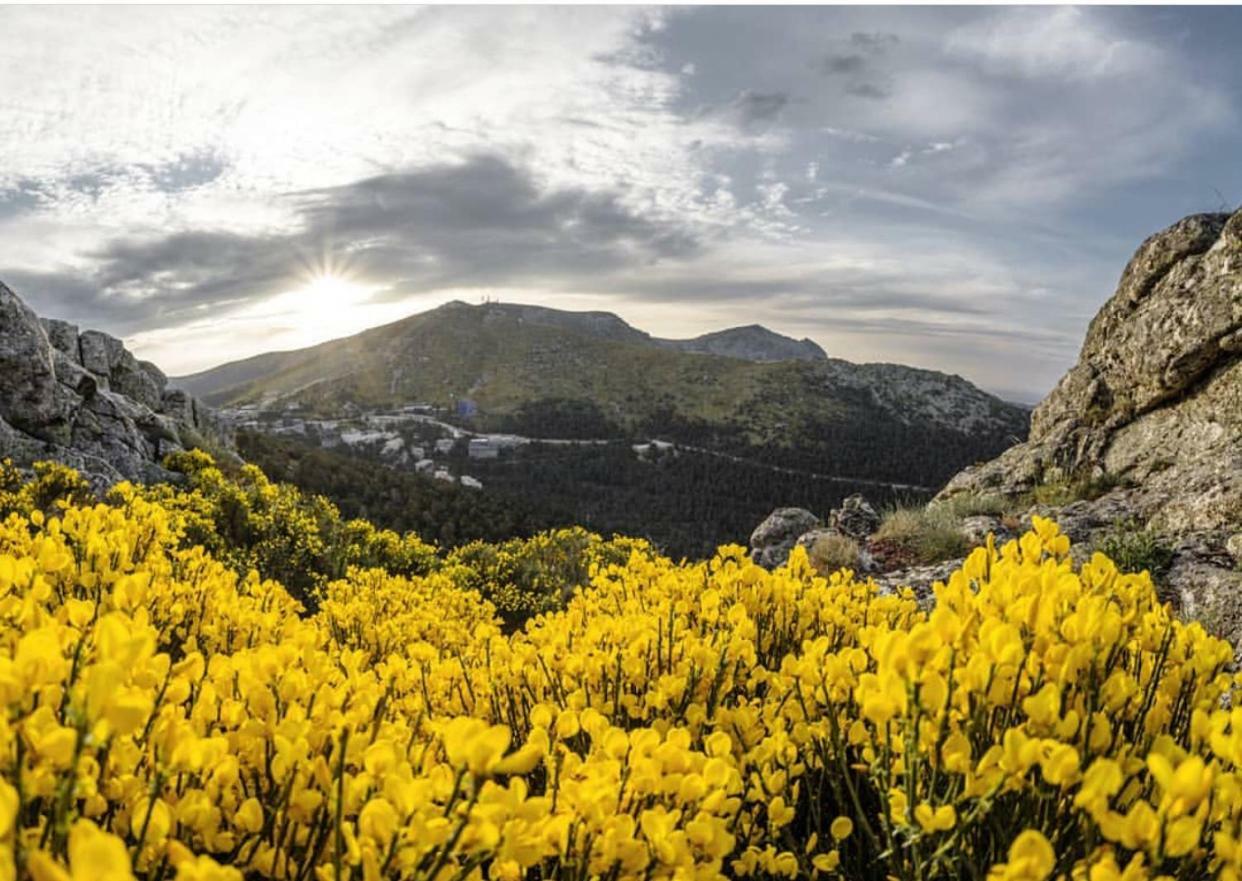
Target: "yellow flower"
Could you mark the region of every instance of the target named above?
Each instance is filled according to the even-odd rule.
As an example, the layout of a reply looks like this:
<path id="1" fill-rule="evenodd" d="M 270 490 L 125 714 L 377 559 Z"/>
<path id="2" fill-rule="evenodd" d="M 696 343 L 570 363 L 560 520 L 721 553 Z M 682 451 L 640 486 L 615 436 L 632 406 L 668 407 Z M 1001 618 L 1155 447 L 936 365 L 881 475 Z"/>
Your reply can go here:
<path id="1" fill-rule="evenodd" d="M 820 872 L 833 872 L 839 867 L 840 861 L 840 853 L 835 849 L 825 854 L 818 855 L 812 859 L 812 864 L 815 869 Z"/>
<path id="2" fill-rule="evenodd" d="M 385 798 L 373 798 L 367 802 L 360 813 L 358 823 L 359 830 L 363 835 L 372 839 L 381 845 L 387 845 L 395 834 L 399 824 L 399 819 L 394 807 Z"/>
<path id="3" fill-rule="evenodd" d="M 234 825 L 244 832 L 251 834 L 259 832 L 262 828 L 264 823 L 264 816 L 262 807 L 257 799 L 252 797 L 245 800 L 234 814 L 233 821 Z"/>
<path id="4" fill-rule="evenodd" d="M 1166 829 L 1164 842 L 1165 852 L 1172 857 L 1182 857 L 1191 852 L 1199 843 L 1201 835 L 1201 822 L 1193 816 L 1182 816 L 1172 821 Z"/>
<path id="5" fill-rule="evenodd" d="M 70 871 L 73 881 L 131 881 L 132 877 L 129 854 L 123 841 L 115 835 L 101 831 L 92 821 L 83 819 L 76 822 L 70 831 L 68 845 Z"/>
<path id="6" fill-rule="evenodd" d="M 1043 881 L 1051 875 L 1056 861 L 1055 854 L 1051 845 L 1042 833 L 1036 830 L 1028 829 L 1018 835 L 1010 847 L 1008 854 L 1008 862 L 993 868 L 988 877 L 990 881 Z"/>
<path id="7" fill-rule="evenodd" d="M 27 633 L 19 640 L 13 659 L 15 671 L 24 681 L 27 686 L 32 688 L 61 680 L 67 673 L 67 663 L 62 654 L 56 628 L 44 627 Z"/>
<path id="8" fill-rule="evenodd" d="M 945 805 L 934 807 L 928 803 L 924 802 L 916 806 L 914 814 L 916 820 L 925 832 L 947 831 L 955 826 L 957 821 L 956 812 L 952 805 Z"/>
<path id="9" fill-rule="evenodd" d="M 378 777 L 393 769 L 397 763 L 397 750 L 390 740 L 384 739 L 375 742 L 368 747 L 364 756 L 364 767 L 369 774 Z"/>
<path id="10" fill-rule="evenodd" d="M 1160 785 L 1170 803 L 1168 808 L 1175 816 L 1188 811 L 1193 811 L 1207 796 L 1211 789 L 1214 773 L 1199 756 L 1189 756 L 1174 769 L 1169 759 L 1162 755 L 1153 752 L 1148 756 L 1147 763 L 1149 769 Z"/>
<path id="11" fill-rule="evenodd" d="M 787 825 L 793 821 L 796 815 L 796 811 L 792 805 L 787 804 L 784 798 L 778 795 L 769 801 L 767 812 L 769 822 L 773 829 L 779 828 Z"/>
<path id="12" fill-rule="evenodd" d="M 182 861 L 177 866 L 175 881 L 243 881 L 243 875 L 238 869 L 231 867 L 222 867 L 209 856 L 201 855 L 191 859 Z"/>
<path id="13" fill-rule="evenodd" d="M 848 816 L 839 816 L 831 822 L 829 829 L 831 836 L 838 841 L 842 841 L 850 836 L 854 827 L 853 821 Z"/>
<path id="14" fill-rule="evenodd" d="M 1024 710 L 1033 723 L 1048 727 L 1054 726 L 1060 717 L 1061 699 L 1060 691 L 1054 683 L 1047 683 L 1039 692 L 1025 699 L 1022 705 Z"/>

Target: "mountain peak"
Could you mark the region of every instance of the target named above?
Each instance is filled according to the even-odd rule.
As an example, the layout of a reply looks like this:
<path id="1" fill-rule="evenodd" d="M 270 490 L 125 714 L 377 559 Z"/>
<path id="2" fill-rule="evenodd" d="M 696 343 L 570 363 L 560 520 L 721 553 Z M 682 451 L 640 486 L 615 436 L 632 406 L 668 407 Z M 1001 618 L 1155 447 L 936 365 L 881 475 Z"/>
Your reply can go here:
<path id="1" fill-rule="evenodd" d="M 713 355 L 757 362 L 771 362 L 801 360 L 827 360 L 827 355 L 819 345 L 805 337 L 800 340 L 786 336 L 757 323 L 753 323 L 710 332 L 692 338 L 678 339 L 656 337 L 635 327 L 613 312 L 594 310 L 566 310 L 540 305 L 494 301 L 476 304 L 453 300 L 432 311 L 472 311 L 484 320 L 514 320 L 520 323 L 558 328 L 614 341 L 639 343 L 660 348 L 696 354 Z M 405 320 L 415 320 L 430 313 L 422 313 Z"/>
<path id="2" fill-rule="evenodd" d="M 778 333 L 762 325 L 754 323 L 705 334 L 690 340 L 666 341 L 680 350 L 763 362 L 794 360 L 827 360 L 827 355 L 820 346 L 807 338 L 796 340 Z"/>

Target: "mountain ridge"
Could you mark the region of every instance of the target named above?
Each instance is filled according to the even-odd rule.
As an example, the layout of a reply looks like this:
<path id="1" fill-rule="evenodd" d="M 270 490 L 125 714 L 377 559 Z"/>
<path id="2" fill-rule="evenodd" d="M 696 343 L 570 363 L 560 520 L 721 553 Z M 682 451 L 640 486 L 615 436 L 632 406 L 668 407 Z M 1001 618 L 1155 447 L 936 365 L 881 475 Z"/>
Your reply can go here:
<path id="1" fill-rule="evenodd" d="M 638 330 L 611 312 L 567 312 L 523 304 L 469 304 L 456 301 L 347 337 L 298 350 L 264 353 L 170 381 L 217 406 L 295 407 L 332 416 L 349 403 L 370 410 L 422 401 L 447 406 L 466 398 L 489 412 L 511 412 L 530 400 L 545 398 L 590 400 L 600 405 L 608 418 L 630 426 L 661 409 L 674 408 L 689 418 L 712 420 L 738 415 L 740 400 L 760 411 L 771 411 L 772 425 L 784 421 L 771 405 L 775 396 L 797 405 L 795 411 L 814 409 L 814 399 L 843 398 L 837 410 L 868 402 L 907 425 L 929 419 L 944 428 L 964 431 L 995 430 L 1010 435 L 1024 434 L 1025 411 L 981 390 L 959 376 L 894 364 L 858 364 L 830 357 L 810 340 L 797 341 L 757 325 L 730 328 L 686 340 L 664 340 Z M 805 400 L 782 392 L 789 384 L 806 390 Z"/>
<path id="2" fill-rule="evenodd" d="M 560 328 L 606 340 L 636 343 L 667 350 L 734 358 L 762 363 L 786 360 L 828 360 L 827 352 L 809 338 L 796 340 L 756 323 L 726 328 L 683 339 L 657 337 L 630 324 L 615 313 L 597 310 L 562 310 L 533 304 L 492 302 L 475 305 L 457 299 L 439 306 L 343 337 L 339 337 L 299 349 L 275 350 L 238 359 L 188 374 L 170 377 L 171 382 L 192 393 L 218 394 L 224 386 L 236 383 L 214 381 L 217 376 L 240 376 L 242 383 L 253 374 L 250 368 L 281 361 L 284 356 L 315 350 L 356 337 L 382 333 L 437 313 L 467 310 L 481 311 L 485 317 L 500 315 L 535 325 Z"/>

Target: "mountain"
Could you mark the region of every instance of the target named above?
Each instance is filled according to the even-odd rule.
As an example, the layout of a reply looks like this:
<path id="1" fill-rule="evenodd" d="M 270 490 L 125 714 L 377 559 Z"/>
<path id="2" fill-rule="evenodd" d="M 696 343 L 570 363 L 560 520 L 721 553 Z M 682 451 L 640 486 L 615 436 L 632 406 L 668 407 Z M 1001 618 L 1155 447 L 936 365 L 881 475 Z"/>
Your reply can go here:
<path id="1" fill-rule="evenodd" d="M 503 331 L 524 335 L 518 343 L 556 345 L 557 337 L 567 335 L 581 343 L 603 341 L 665 351 L 715 355 L 755 362 L 774 362 L 790 360 L 828 360 L 823 350 L 810 339 L 795 340 L 758 325 L 732 328 L 685 340 L 659 339 L 632 326 L 613 313 L 594 311 L 576 312 L 531 305 L 492 303 L 474 306 L 456 300 L 434 310 L 343 340 L 337 340 L 304 350 L 263 354 L 174 380 L 181 388 L 222 404 L 248 399 L 250 391 L 285 393 L 291 388 L 300 388 L 308 376 L 314 382 L 352 369 L 355 351 L 367 352 L 374 343 L 386 347 L 408 343 L 423 348 L 419 358 L 434 359 L 433 370 L 441 364 L 457 370 L 462 360 L 439 345 L 434 337 L 450 340 L 462 350 L 476 347 L 460 337 L 478 332 L 480 343 Z M 401 391 L 422 392 L 417 383 L 403 386 Z M 511 351 L 496 361 L 523 354 Z"/>
<path id="2" fill-rule="evenodd" d="M 339 416 L 348 409 L 374 411 L 424 403 L 452 409 L 458 401 L 469 400 L 485 418 L 512 417 L 540 401 L 578 401 L 594 409 L 615 438 L 644 427 L 654 417 L 671 413 L 682 422 L 730 423 L 743 428 L 752 443 L 776 442 L 787 437 L 791 421 L 817 418 L 841 424 L 874 413 L 910 426 L 932 425 L 969 436 L 1012 438 L 1025 433 L 1026 412 L 983 392 L 959 377 L 890 364 L 857 365 L 827 357 L 813 342 L 792 340 L 758 326 L 735 328 L 684 341 L 656 339 L 607 312 L 578 313 L 514 304 L 471 305 L 455 302 L 382 327 L 298 351 L 265 354 L 173 380 L 178 386 L 220 406 L 299 411 L 319 416 Z"/>
<path id="3" fill-rule="evenodd" d="M 652 339 L 655 344 L 679 351 L 703 354 L 709 354 L 760 362 L 794 360 L 827 360 L 827 355 L 819 345 L 808 339 L 795 340 L 776 333 L 760 325 L 748 325 L 710 333 L 689 340 L 670 340 Z"/>
<path id="4" fill-rule="evenodd" d="M 205 447 L 223 456 L 231 455 L 232 441 L 229 431 L 208 408 L 182 390 L 170 388 L 163 373 L 152 363 L 137 360 L 117 339 L 97 331 L 82 331 L 68 322 L 40 318 L 10 289 L 0 282 L 0 459 L 7 458 L 22 467 L 39 460 L 58 460 L 74 466 L 99 487 L 123 480 L 161 480 L 170 476 L 158 463 L 169 453 L 189 447 Z"/>
<path id="5" fill-rule="evenodd" d="M 296 351 L 264 354 L 173 381 L 223 409 L 241 430 L 262 432 L 284 443 L 304 443 L 403 470 L 416 470 L 510 495 L 515 504 L 534 505 L 532 519 L 649 536 L 674 553 L 705 554 L 720 542 L 744 539 L 756 516 L 792 494 L 798 504 L 824 510 L 863 488 L 880 501 L 929 495 L 960 467 L 994 455 L 1026 436 L 1028 412 L 980 390 L 960 377 L 891 364 L 856 364 L 828 357 L 818 346 L 751 325 L 680 341 L 655 338 L 610 313 L 565 311 L 515 304 L 454 302 L 363 333 Z M 285 457 L 269 444 L 247 444 L 274 463 Z"/>

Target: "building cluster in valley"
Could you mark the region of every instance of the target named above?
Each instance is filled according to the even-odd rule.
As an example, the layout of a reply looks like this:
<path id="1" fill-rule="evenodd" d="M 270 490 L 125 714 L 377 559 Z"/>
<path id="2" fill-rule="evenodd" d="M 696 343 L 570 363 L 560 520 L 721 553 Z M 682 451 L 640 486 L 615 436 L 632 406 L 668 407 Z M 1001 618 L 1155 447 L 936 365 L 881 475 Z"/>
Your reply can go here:
<path id="1" fill-rule="evenodd" d="M 292 437 L 313 446 L 361 454 L 393 467 L 474 489 L 482 489 L 483 481 L 467 472 L 471 462 L 488 463 L 507 458 L 529 444 L 589 446 L 609 444 L 609 440 L 536 438 L 509 433 L 493 433 L 470 430 L 446 419 L 460 419 L 460 408 L 446 410 L 430 404 L 416 403 L 383 412 L 363 412 L 355 408 L 342 418 L 318 418 L 305 414 L 297 405 L 276 407 L 261 403 L 222 409 L 219 414 L 237 431 L 256 431 L 272 435 Z M 677 455 L 676 445 L 662 439 L 630 444 L 634 456 L 644 462 L 656 462 L 668 454 Z"/>
<path id="2" fill-rule="evenodd" d="M 358 414 L 338 419 L 321 419 L 302 416 L 295 410 L 272 411 L 258 405 L 248 405 L 221 411 L 236 430 L 252 430 L 280 436 L 291 436 L 315 446 L 367 455 L 392 466 L 472 489 L 482 489 L 483 481 L 461 470 L 464 451 L 466 460 L 496 459 L 502 449 L 515 447 L 521 439 L 500 435 L 475 435 L 440 419 L 438 409 L 429 404 L 411 404 L 396 411 Z"/>

